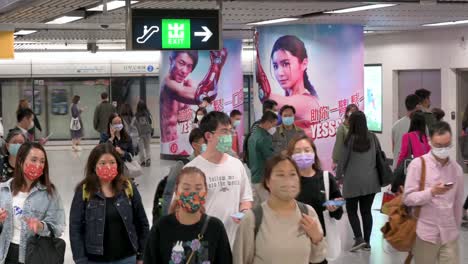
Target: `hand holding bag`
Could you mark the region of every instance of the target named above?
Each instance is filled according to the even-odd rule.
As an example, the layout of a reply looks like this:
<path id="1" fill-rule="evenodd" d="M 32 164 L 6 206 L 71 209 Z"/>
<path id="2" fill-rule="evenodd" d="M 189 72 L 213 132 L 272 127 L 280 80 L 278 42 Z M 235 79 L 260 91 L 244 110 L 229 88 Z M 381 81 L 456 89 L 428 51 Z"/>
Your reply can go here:
<path id="1" fill-rule="evenodd" d="M 337 259 L 340 255 L 342 251 L 341 238 L 341 234 L 343 234 L 339 225 L 341 225 L 341 222 L 331 217 L 327 209 L 323 212 L 326 234 L 325 238 L 328 246 L 326 259 L 329 261 L 333 261 Z M 328 171 L 324 171 L 324 177 L 323 177 L 325 189 L 326 199 L 327 201 L 330 200 L 329 174 Z"/>
<path id="2" fill-rule="evenodd" d="M 394 179 L 394 176 L 389 164 L 387 162 L 386 156 L 384 151 L 382 150 L 379 142 L 377 138 L 374 134 L 371 134 L 375 143 L 376 153 L 376 167 L 378 172 L 379 180 L 381 187 L 384 187 L 392 183 Z"/>
<path id="3" fill-rule="evenodd" d="M 46 223 L 47 226 L 50 232 L 50 236 L 46 237 L 41 236 L 37 235 L 33 236 L 28 239 L 26 249 L 25 264 L 63 264 L 66 246 L 66 242 L 64 240 L 55 237 L 54 232 L 50 224 Z"/>

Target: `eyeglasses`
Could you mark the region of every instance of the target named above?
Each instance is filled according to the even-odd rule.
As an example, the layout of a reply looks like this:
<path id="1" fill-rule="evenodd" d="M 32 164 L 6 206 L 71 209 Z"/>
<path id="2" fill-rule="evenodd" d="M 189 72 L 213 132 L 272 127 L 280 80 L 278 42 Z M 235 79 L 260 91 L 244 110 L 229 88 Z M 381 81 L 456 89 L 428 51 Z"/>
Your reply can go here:
<path id="1" fill-rule="evenodd" d="M 217 131 L 213 131 L 209 133 L 216 134 L 217 134 L 217 133 L 221 135 L 230 135 L 234 134 L 231 132 L 233 131 L 227 128 L 223 129 Z"/>

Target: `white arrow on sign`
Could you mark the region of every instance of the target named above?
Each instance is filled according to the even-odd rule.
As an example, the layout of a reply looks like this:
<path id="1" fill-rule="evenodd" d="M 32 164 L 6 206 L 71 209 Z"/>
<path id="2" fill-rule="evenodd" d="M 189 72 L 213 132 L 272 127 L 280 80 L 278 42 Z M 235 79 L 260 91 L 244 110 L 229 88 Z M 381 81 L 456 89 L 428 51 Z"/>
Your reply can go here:
<path id="1" fill-rule="evenodd" d="M 204 26 L 202 26 L 202 29 L 205 31 L 199 32 L 194 32 L 194 36 L 199 37 L 205 37 L 200 41 L 204 42 L 207 42 L 211 37 L 213 34 L 209 29 L 208 27 Z"/>

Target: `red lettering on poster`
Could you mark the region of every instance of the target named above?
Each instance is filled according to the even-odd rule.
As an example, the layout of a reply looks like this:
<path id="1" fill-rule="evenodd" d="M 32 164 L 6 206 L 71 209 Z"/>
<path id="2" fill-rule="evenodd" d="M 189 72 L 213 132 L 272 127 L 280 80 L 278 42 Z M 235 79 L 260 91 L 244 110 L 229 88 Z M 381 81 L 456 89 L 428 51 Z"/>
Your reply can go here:
<path id="1" fill-rule="evenodd" d="M 178 150 L 178 146 L 177 143 L 173 143 L 170 145 L 170 149 L 171 153 L 176 154 Z"/>
<path id="2" fill-rule="evenodd" d="M 360 99 L 359 94 L 359 92 L 357 92 L 357 93 L 351 96 L 351 103 L 356 105 L 359 106 Z"/>
<path id="3" fill-rule="evenodd" d="M 181 110 L 178 113 L 178 117 L 177 119 L 179 123 L 185 122 L 190 120 L 192 119 L 193 111 L 189 108 Z"/>
<path id="4" fill-rule="evenodd" d="M 223 111 L 224 107 L 224 101 L 223 99 L 220 99 L 213 101 L 213 104 L 215 111 Z"/>
<path id="5" fill-rule="evenodd" d="M 342 116 L 345 114 L 347 105 L 348 105 L 348 99 L 341 99 L 343 100 L 339 100 L 338 103 L 339 115 Z"/>
<path id="6" fill-rule="evenodd" d="M 242 105 L 243 103 L 243 90 L 241 89 L 236 92 L 233 93 L 232 101 L 233 107 L 233 109 L 237 107 Z"/>

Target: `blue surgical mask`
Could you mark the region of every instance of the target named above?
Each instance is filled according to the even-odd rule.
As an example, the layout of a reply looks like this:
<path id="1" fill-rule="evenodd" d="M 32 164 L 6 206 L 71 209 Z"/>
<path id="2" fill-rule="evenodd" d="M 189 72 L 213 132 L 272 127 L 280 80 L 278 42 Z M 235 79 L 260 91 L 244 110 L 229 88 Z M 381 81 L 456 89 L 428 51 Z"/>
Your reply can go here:
<path id="1" fill-rule="evenodd" d="M 294 117 L 282 117 L 282 121 L 284 125 L 289 126 L 293 125 L 294 123 Z"/>
<path id="2" fill-rule="evenodd" d="M 233 127 L 236 128 L 240 126 L 241 122 L 241 120 L 235 120 L 233 123 Z"/>
<path id="3" fill-rule="evenodd" d="M 13 156 L 17 156 L 18 151 L 22 144 L 16 143 L 11 143 L 13 144 L 9 144 L 8 150 L 9 154 Z"/>
<path id="4" fill-rule="evenodd" d="M 206 152 L 207 148 L 207 144 L 202 144 L 201 147 L 201 153 L 202 153 Z"/>

